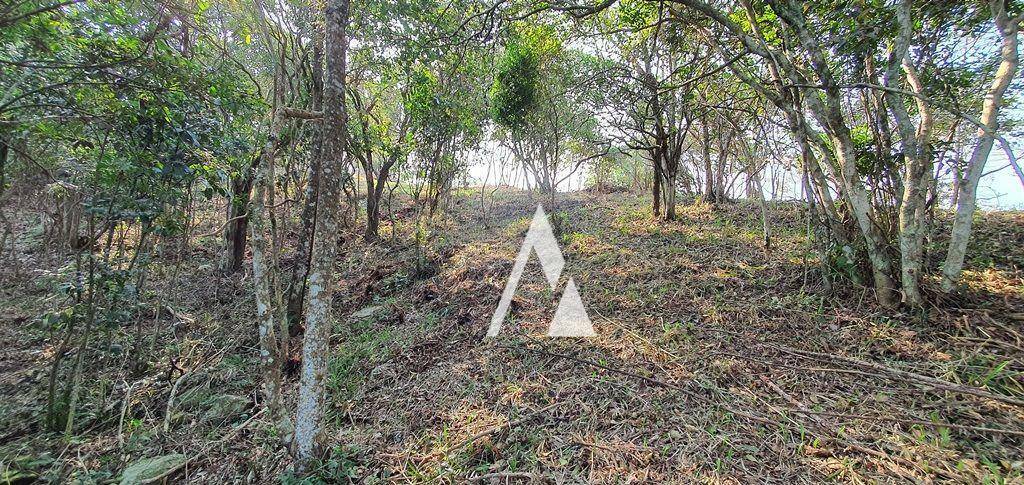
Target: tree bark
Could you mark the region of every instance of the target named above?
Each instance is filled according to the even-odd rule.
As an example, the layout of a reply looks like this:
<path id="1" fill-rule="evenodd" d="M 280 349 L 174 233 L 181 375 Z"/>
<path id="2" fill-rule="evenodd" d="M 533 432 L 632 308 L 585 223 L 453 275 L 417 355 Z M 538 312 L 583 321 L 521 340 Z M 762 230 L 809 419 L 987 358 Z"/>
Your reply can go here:
<path id="1" fill-rule="evenodd" d="M 660 160 L 660 154 L 656 148 L 653 158 L 653 169 L 654 173 L 653 178 L 652 192 L 653 202 L 653 214 L 655 218 L 660 217 L 661 213 L 661 196 L 662 174 Z"/>
<path id="2" fill-rule="evenodd" d="M 876 298 L 883 307 L 892 307 L 896 305 L 895 286 L 891 276 L 892 262 L 886 250 L 887 246 L 877 227 L 871 200 L 857 170 L 852 136 L 842 111 L 842 95 L 823 53 L 820 41 L 809 31 L 801 6 L 793 0 L 774 0 L 769 2 L 781 19 L 793 29 L 808 58 L 810 66 L 822 85 L 823 100 L 813 96 L 805 97 L 813 113 L 829 135 L 836 149 L 836 156 L 839 167 L 839 176 L 852 212 L 864 237 L 866 249 L 871 266 Z"/>
<path id="3" fill-rule="evenodd" d="M 676 185 L 675 174 L 672 174 L 668 177 L 666 177 L 666 195 L 665 220 L 670 221 L 676 220 Z"/>
<path id="4" fill-rule="evenodd" d="M 367 190 L 366 203 L 367 220 L 363 238 L 367 242 L 375 242 L 378 238 L 378 234 L 380 218 L 380 200 L 377 188 L 384 185 L 379 180 L 375 185 L 372 170 L 366 170 L 366 186 Z"/>
<path id="5" fill-rule="evenodd" d="M 760 172 L 762 171 L 754 167 L 753 159 L 751 162 L 751 171 L 750 175 L 751 183 L 751 190 L 758 205 L 761 213 L 761 218 L 763 234 L 763 248 L 767 257 L 770 254 L 772 238 L 769 211 L 767 203 L 764 197 L 763 187 Z"/>
<path id="6" fill-rule="evenodd" d="M 325 379 L 329 354 L 328 344 L 331 330 L 330 310 L 335 280 L 333 268 L 338 250 L 337 233 L 341 207 L 342 178 L 347 139 L 345 99 L 347 39 L 347 27 L 349 16 L 349 0 L 329 0 L 326 5 L 326 75 L 324 103 L 324 126 L 322 132 L 322 172 L 317 217 L 308 282 L 302 369 L 296 417 L 295 442 L 296 466 L 300 472 L 307 471 L 322 447 Z"/>
<path id="7" fill-rule="evenodd" d="M 297 258 L 288 290 L 288 305 L 287 312 L 291 322 L 301 321 L 303 305 L 306 294 L 306 282 L 312 249 L 311 244 L 316 223 L 317 203 L 321 162 L 320 144 L 315 144 L 307 172 L 307 184 L 304 191 L 304 202 L 300 218 L 301 224 L 297 244 Z M 323 101 L 323 45 L 324 41 L 323 26 L 319 24 L 314 30 L 313 36 L 311 76 L 312 86 L 312 110 L 322 113 Z M 322 116 L 314 127 L 316 137 L 322 128 Z"/>
<path id="8" fill-rule="evenodd" d="M 254 279 L 260 349 L 260 360 L 262 369 L 264 389 L 264 399 L 274 418 L 280 418 L 283 414 L 280 392 L 281 388 L 281 372 L 283 357 L 277 321 L 278 310 L 272 295 L 276 290 L 274 283 L 275 259 L 272 254 L 273 250 L 266 236 L 267 215 L 266 200 L 272 184 L 268 173 L 275 160 L 275 146 L 281 130 L 281 119 L 277 112 L 275 100 L 270 116 L 271 121 L 270 130 L 257 170 L 255 179 L 256 193 L 252 198 L 249 210 L 251 219 L 253 279 Z"/>
<path id="9" fill-rule="evenodd" d="M 734 129 L 729 129 L 726 133 L 720 145 L 720 152 L 714 167 L 714 189 L 713 202 L 718 203 L 724 203 L 728 202 L 728 197 L 725 186 L 725 173 L 728 162 L 728 154 L 732 144 L 732 138 L 735 134 Z"/>
<path id="10" fill-rule="evenodd" d="M 905 163 L 903 174 L 903 192 L 899 209 L 899 243 L 901 268 L 900 272 L 904 303 L 913 307 L 923 307 L 923 300 L 919 286 L 923 261 L 923 244 L 926 227 L 926 199 L 933 172 L 932 154 L 929 148 L 933 121 L 930 105 L 920 97 L 916 98 L 920 123 L 915 127 L 901 96 L 893 91 L 886 91 L 884 97 L 896 121 Z M 897 7 L 897 16 L 899 31 L 884 78 L 884 84 L 891 87 L 902 65 L 907 80 L 914 92 L 923 95 L 923 86 L 911 61 L 908 56 L 912 32 L 911 6 L 909 0 L 903 0 Z"/>
<path id="11" fill-rule="evenodd" d="M 711 143 L 710 132 L 706 115 L 702 117 L 701 126 L 701 151 L 705 174 L 704 185 L 704 197 L 706 201 L 715 202 L 715 197 L 714 180 L 712 176 L 713 168 L 711 157 Z"/>
<path id="12" fill-rule="evenodd" d="M 995 77 L 985 97 L 981 122 L 987 129 L 979 129 L 977 141 L 967 167 L 967 172 L 958 187 L 956 212 L 951 231 L 951 236 L 946 258 L 943 267 L 942 290 L 947 293 L 953 291 L 960 279 L 975 212 L 978 184 L 984 172 L 984 168 L 995 141 L 993 135 L 999 127 L 998 119 L 1000 107 L 1005 93 L 1017 72 L 1019 61 L 1019 42 L 1017 37 L 1021 17 L 1009 19 L 1003 0 L 991 0 L 990 5 L 997 28 L 1001 37 L 1001 61 Z"/>
<path id="13" fill-rule="evenodd" d="M 249 213 L 251 196 L 254 180 L 254 172 L 258 170 L 258 166 L 265 153 L 261 152 L 254 157 L 252 163 L 231 179 L 231 198 L 228 208 L 228 220 L 225 232 L 225 250 L 223 268 L 226 272 L 234 273 L 242 268 L 244 261 L 250 217 Z"/>
<path id="14" fill-rule="evenodd" d="M 367 212 L 367 224 L 364 239 L 368 242 L 373 242 L 379 240 L 380 213 L 383 197 L 383 193 L 390 175 L 390 171 L 392 167 L 397 160 L 397 155 L 385 162 L 377 176 L 376 181 L 372 186 L 369 182 L 370 179 L 368 175 Z"/>
<path id="15" fill-rule="evenodd" d="M 282 374 L 284 358 L 287 354 L 286 343 L 288 338 L 286 316 L 279 280 L 279 266 L 280 244 L 276 232 L 270 229 L 271 240 L 267 240 L 269 213 L 268 204 L 273 208 L 276 153 L 284 123 L 282 111 L 284 82 L 283 59 L 278 58 L 276 62 L 269 120 L 270 124 L 267 139 L 261 152 L 254 162 L 255 175 L 247 175 L 249 186 L 255 186 L 255 192 L 249 200 L 247 209 L 252 243 L 252 261 L 260 355 L 264 402 L 285 443 L 290 441 L 292 426 L 284 410 L 282 395 Z"/>

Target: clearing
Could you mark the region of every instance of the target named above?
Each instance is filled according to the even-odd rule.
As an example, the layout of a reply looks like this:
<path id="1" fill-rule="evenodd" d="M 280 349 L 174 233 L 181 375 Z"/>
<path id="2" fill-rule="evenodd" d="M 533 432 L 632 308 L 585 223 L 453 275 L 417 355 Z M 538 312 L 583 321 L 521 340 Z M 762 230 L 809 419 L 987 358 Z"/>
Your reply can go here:
<path id="1" fill-rule="evenodd" d="M 924 314 L 883 313 L 864 289 L 826 295 L 805 264 L 807 217 L 798 204 L 773 204 L 774 244 L 767 254 L 760 247 L 761 225 L 756 205 L 685 203 L 677 223 L 651 220 L 648 199 L 629 194 L 561 193 L 555 203 L 509 189 L 486 199 L 469 190 L 456 198 L 447 218 L 435 224 L 427 251 L 416 251 L 414 211 L 396 211 L 395 227 L 385 223 L 379 246 L 350 241 L 337 270 L 344 275 L 336 302 L 329 392 L 333 449 L 310 480 L 381 482 L 575 483 L 709 482 L 814 483 L 824 481 L 1021 481 L 1024 444 L 1024 342 L 1023 215 L 1009 212 L 984 214 L 969 256 L 968 295 Z M 56 286 L 68 272 L 68 261 L 48 261 L 34 246 L 31 210 L 20 211 L 22 262 L 37 269 L 3 279 L 0 296 L 0 380 L 1 478 L 16 482 L 74 477 L 84 482 L 118 480 L 126 467 L 146 457 L 165 457 L 172 482 L 289 481 L 289 459 L 257 403 L 259 376 L 251 277 L 228 277 L 217 272 L 215 245 L 196 239 L 182 255 L 165 254 L 149 287 L 167 290 L 162 312 L 142 322 L 154 351 L 143 372 L 131 372 L 122 351 L 134 329 L 115 328 L 93 339 L 84 377 L 96 383 L 82 397 L 81 431 L 65 442 L 61 433 L 44 432 L 41 423 L 56 339 L 39 317 L 61 302 Z M 574 277 L 598 335 L 590 339 L 553 339 L 544 336 L 557 302 L 533 256 L 499 338 L 483 338 L 537 203 L 544 202 L 567 261 L 559 286 Z M 298 367 L 292 363 L 286 385 L 296 386 Z"/>

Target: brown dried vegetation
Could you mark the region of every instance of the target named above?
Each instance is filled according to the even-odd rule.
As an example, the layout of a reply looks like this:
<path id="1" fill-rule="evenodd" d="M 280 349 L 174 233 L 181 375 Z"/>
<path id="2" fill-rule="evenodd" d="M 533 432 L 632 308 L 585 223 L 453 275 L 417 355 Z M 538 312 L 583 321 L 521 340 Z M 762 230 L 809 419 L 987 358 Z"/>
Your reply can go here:
<path id="1" fill-rule="evenodd" d="M 415 251 L 415 216 L 384 226 L 380 245 L 364 245 L 358 237 L 346 237 L 336 297 L 329 392 L 333 448 L 316 473 L 323 481 L 528 483 L 629 482 L 791 483 L 903 481 L 1020 482 L 1024 472 L 1024 282 L 1021 270 L 1024 225 L 1018 212 L 982 216 L 969 258 L 968 293 L 915 315 L 878 308 L 865 288 L 825 295 L 805 263 L 804 214 L 797 204 L 773 206 L 777 242 L 770 256 L 760 249 L 758 213 L 746 204 L 681 206 L 677 223 L 651 220 L 646 201 L 629 194 L 567 194 L 547 208 L 568 262 L 559 287 L 574 277 L 599 336 L 588 340 L 543 338 L 559 296 L 550 291 L 535 260 L 530 263 L 500 337 L 483 338 L 536 202 L 526 194 L 504 190 L 484 217 L 476 198 L 456 199 L 449 217 L 432 223 L 427 251 Z M 163 300 L 167 311 L 140 313 L 154 349 L 142 371 L 129 370 L 124 354 L 111 349 L 128 329 L 94 340 L 86 370 L 81 422 L 70 442 L 40 426 L 49 364 L 58 342 L 39 323 L 39 316 L 59 303 L 51 286 L 64 263 L 46 260 L 30 247 L 29 213 L 22 209 L 21 266 L 36 271 L 4 272 L 0 292 L 0 433 L 0 478 L 109 480 L 140 457 L 182 453 L 189 461 L 167 478 L 174 482 L 286 481 L 288 460 L 260 409 L 251 281 L 219 275 L 206 240 L 187 245 L 175 285 Z M 151 288 L 164 288 L 173 271 L 156 271 Z M 285 395 L 293 400 L 297 376 L 287 377 Z"/>

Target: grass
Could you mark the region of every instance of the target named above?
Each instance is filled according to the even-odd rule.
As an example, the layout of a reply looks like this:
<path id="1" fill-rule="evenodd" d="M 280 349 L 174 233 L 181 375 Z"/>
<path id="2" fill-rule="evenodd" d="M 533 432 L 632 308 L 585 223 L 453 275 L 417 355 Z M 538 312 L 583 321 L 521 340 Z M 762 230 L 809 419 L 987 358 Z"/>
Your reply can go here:
<path id="1" fill-rule="evenodd" d="M 791 399 L 814 411 L 1020 430 L 1020 410 L 1000 402 L 930 389 L 904 380 L 852 373 L 845 364 L 784 352 L 773 346 L 853 357 L 1010 396 L 1021 396 L 1024 367 L 1017 350 L 1024 295 L 1019 266 L 1023 249 L 1008 243 L 1020 235 L 1015 214 L 979 218 L 982 241 L 971 246 L 970 291 L 958 305 L 937 307 L 922 315 L 881 310 L 861 288 L 843 285 L 835 295 L 824 293 L 813 270 L 805 276 L 802 211 L 793 204 L 772 204 L 776 246 L 768 255 L 760 248 L 760 214 L 745 203 L 717 206 L 700 202 L 680 207 L 678 222 L 652 220 L 647 199 L 626 194 L 561 196 L 548 210 L 567 261 L 560 285 L 574 277 L 599 336 L 582 342 L 542 338 L 561 289 L 550 289 L 535 261 L 530 263 L 498 340 L 482 339 L 538 200 L 521 193 L 500 193 L 486 219 L 480 219 L 476 191 L 462 211 L 431 221 L 421 254 L 416 252 L 416 220 L 398 220 L 396 239 L 374 247 L 351 241 L 341 264 L 330 370 L 331 450 L 311 478 L 292 477 L 270 422 L 263 419 L 229 445 L 214 447 L 179 479 L 193 482 L 251 476 L 259 482 L 334 483 L 354 477 L 369 482 L 460 482 L 494 471 L 527 473 L 568 482 L 887 482 L 901 479 L 894 466 L 920 480 L 1008 483 L 1021 480 L 1021 438 L 915 424 L 794 413 Z M 115 404 L 108 417 L 85 425 L 69 448 L 58 436 L 20 425 L 37 417 L 54 340 L 37 322 L 60 302 L 53 277 L 3 280 L 0 335 L 10 350 L 0 363 L 11 377 L 0 380 L 2 422 L 22 434 L 0 448 L 9 468 L 65 478 L 116 477 L 125 464 L 141 456 L 205 449 L 233 424 L 198 420 L 217 396 L 257 396 L 258 376 L 250 282 L 216 275 L 211 253 L 196 252 L 184 265 L 175 293 L 163 294 L 172 271 L 155 272 L 147 302 L 157 297 L 195 323 L 141 320 L 158 345 L 148 371 L 132 376 L 104 348 L 91 349 L 103 365 L 91 366 L 84 409 L 99 409 L 104 399 Z M 195 381 L 181 387 L 181 412 L 168 434 L 162 432 L 172 358 L 183 369 L 197 369 Z M 117 443 L 118 416 L 127 385 L 136 382 L 123 428 L 126 447 Z M 563 405 L 511 428 L 503 426 L 552 403 Z M 128 349 L 131 327 L 114 330 L 113 340 Z M 540 347 L 585 361 L 574 361 L 521 350 Z M 857 452 L 843 443 L 852 441 L 880 452 L 882 458 Z M 455 443 L 492 428 L 484 437 L 455 450 Z M 416 274 L 417 256 L 430 264 L 430 272 Z M 655 385 L 634 375 L 669 383 L 684 390 Z M 379 307 L 368 316 L 351 317 L 367 307 Z M 285 390 L 293 394 L 296 380 L 290 376 Z"/>

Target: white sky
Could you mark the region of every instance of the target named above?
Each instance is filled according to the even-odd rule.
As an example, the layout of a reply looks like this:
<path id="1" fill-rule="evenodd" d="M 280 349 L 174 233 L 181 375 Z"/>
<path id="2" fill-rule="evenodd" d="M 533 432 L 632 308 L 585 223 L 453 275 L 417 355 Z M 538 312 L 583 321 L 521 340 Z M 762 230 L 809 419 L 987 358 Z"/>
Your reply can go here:
<path id="1" fill-rule="evenodd" d="M 986 166 L 987 172 L 992 172 L 982 179 L 978 194 L 978 206 L 987 210 L 1024 210 L 1024 186 L 1007 163 L 1006 155 L 997 146 L 992 152 Z M 488 142 L 484 147 L 470 155 L 469 185 L 479 185 L 483 183 L 494 185 L 499 182 L 521 188 L 527 187 L 523 171 L 511 158 L 506 158 L 507 152 L 501 149 L 494 150 L 495 142 Z M 782 189 L 776 198 L 788 200 L 800 197 L 798 174 L 779 169 L 777 173 Z M 584 167 L 559 186 L 559 191 L 570 191 L 585 188 L 588 167 Z M 770 176 L 765 174 L 763 183 L 766 197 L 771 199 L 770 186 Z M 1020 157 L 1020 140 L 1009 139 L 1014 148 L 1015 156 Z M 734 186 L 737 195 L 742 195 L 743 179 L 741 176 Z M 942 202 L 944 206 L 948 206 L 948 198 Z"/>

